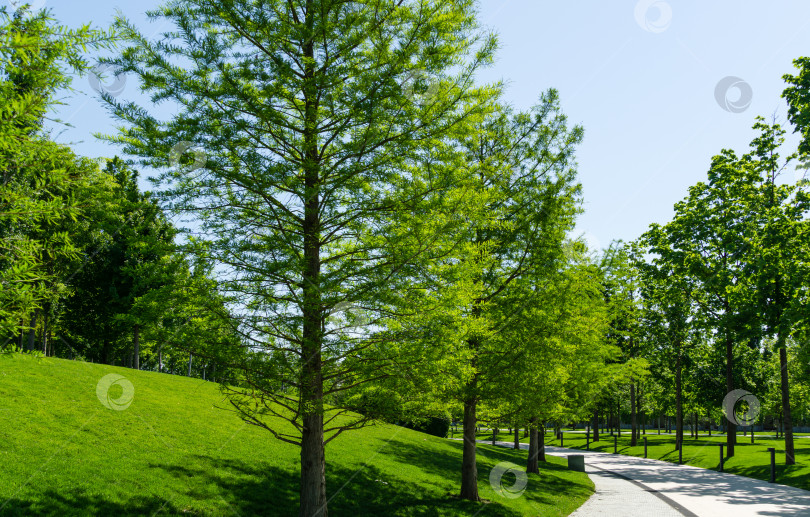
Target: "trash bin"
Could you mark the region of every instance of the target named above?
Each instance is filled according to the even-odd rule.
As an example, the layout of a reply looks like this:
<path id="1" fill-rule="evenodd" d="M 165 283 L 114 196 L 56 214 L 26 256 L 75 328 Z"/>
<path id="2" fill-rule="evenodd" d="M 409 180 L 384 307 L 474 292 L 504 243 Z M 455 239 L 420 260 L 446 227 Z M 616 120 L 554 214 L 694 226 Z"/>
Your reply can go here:
<path id="1" fill-rule="evenodd" d="M 585 472 L 585 468 L 584 455 L 568 455 L 568 469 L 571 470 L 581 472 Z"/>

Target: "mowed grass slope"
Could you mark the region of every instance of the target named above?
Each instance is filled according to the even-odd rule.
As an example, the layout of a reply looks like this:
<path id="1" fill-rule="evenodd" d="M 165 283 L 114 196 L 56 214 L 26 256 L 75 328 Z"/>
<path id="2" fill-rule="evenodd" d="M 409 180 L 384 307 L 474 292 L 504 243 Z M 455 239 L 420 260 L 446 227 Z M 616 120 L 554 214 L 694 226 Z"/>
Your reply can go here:
<path id="1" fill-rule="evenodd" d="M 193 379 L 95 364 L 12 354 L 0 356 L 0 515 L 297 515 L 299 460 L 299 448 L 274 439 L 269 432 L 244 423 L 227 408 L 216 384 Z M 506 460 L 524 466 L 526 452 L 483 446 L 479 448 L 479 486 L 482 497 L 491 501 L 488 505 L 463 501 L 452 496 L 458 491 L 462 444 L 394 426 L 380 425 L 345 434 L 327 445 L 327 487 L 330 515 L 477 515 L 481 516 L 568 515 L 591 495 L 594 486 L 584 474 L 567 471 L 562 459 L 552 458 L 539 475 L 530 475 L 525 492 L 514 500 L 499 494 L 491 487 L 489 477 L 494 466 Z M 96 396 L 97 383 L 110 372 L 124 376 L 134 387 L 133 403 L 124 410 L 108 409 Z M 109 393 L 115 400 L 122 388 L 113 385 Z M 503 485 L 512 484 L 508 474 Z"/>

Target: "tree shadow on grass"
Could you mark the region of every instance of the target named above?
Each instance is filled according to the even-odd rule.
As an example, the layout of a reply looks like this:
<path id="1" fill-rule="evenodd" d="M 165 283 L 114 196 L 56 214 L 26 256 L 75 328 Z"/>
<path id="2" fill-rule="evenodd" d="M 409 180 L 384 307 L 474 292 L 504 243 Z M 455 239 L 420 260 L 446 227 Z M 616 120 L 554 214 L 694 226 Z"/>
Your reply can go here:
<path id="1" fill-rule="evenodd" d="M 182 465 L 171 463 L 152 463 L 142 476 L 168 474 L 175 482 L 166 483 L 161 494 L 138 489 L 138 480 L 121 479 L 116 492 L 92 493 L 85 489 L 48 489 L 37 493 L 35 497 L 11 499 L 0 514 L 13 516 L 44 515 L 64 516 L 85 515 L 111 516 L 160 515 L 231 515 L 298 516 L 299 480 L 297 466 L 283 469 L 261 461 L 246 462 L 203 455 L 185 457 Z M 383 471 L 372 465 L 355 469 L 327 464 L 327 495 L 330 516 L 371 516 L 383 515 L 406 516 L 517 516 L 522 514 L 509 507 L 509 499 L 485 504 L 461 500 L 455 497 L 461 464 L 461 442 L 452 442 L 427 450 L 393 439 L 380 453 L 450 482 L 440 486 L 412 483 L 387 470 Z M 578 484 L 548 473 L 567 470 L 561 464 L 542 464 L 540 477 L 532 476 L 523 497 L 532 504 L 553 505 L 560 494 L 576 490 L 591 491 L 585 483 Z M 524 465 L 526 452 L 479 445 L 479 480 L 487 482 L 492 466 L 503 461 Z"/>
<path id="2" fill-rule="evenodd" d="M 412 443 L 394 439 L 387 443 L 384 452 L 393 457 L 399 462 L 413 465 L 427 472 L 453 481 L 454 492 L 460 489 L 461 462 L 463 443 L 458 441 L 448 441 L 441 450 L 433 450 L 427 451 L 413 447 Z M 592 494 L 592 489 L 584 475 L 581 482 L 571 479 L 571 473 L 566 466 L 555 463 L 540 462 L 540 475 L 530 474 L 527 489 L 521 496 L 535 506 L 552 506 L 558 503 L 561 494 L 572 495 L 580 492 L 585 499 Z M 478 481 L 488 483 L 490 473 L 495 465 L 502 462 L 509 462 L 518 465 L 524 471 L 528 453 L 525 449 L 517 450 L 482 444 L 477 445 Z M 494 501 L 478 515 L 516 515 L 513 511 L 498 501 Z M 511 481 L 504 481 L 508 486 Z"/>
<path id="3" fill-rule="evenodd" d="M 70 491 L 48 489 L 35 500 L 25 500 L 14 498 L 8 501 L 0 512 L 4 516 L 57 516 L 61 517 L 94 515 L 103 516 L 177 515 L 194 515 L 198 513 L 177 507 L 159 497 L 135 496 L 126 500 L 111 501 L 101 494 L 88 494 L 83 488 Z"/>
<path id="4" fill-rule="evenodd" d="M 433 487 L 408 482 L 370 465 L 354 469 L 333 465 L 327 465 L 327 495 L 330 516 L 425 515 L 470 515 L 478 511 L 480 504 L 455 499 Z M 179 466 L 161 466 L 178 478 L 201 477 L 208 486 L 217 486 L 218 492 L 215 497 L 225 502 L 237 515 L 285 515 L 294 516 L 298 514 L 299 479 L 297 468 L 293 473 L 270 466 L 247 465 L 240 461 L 216 459 L 203 456 L 195 456 L 195 467 Z M 482 511 L 477 515 L 520 515 L 499 505 L 492 506 L 499 506 L 497 513 Z"/>

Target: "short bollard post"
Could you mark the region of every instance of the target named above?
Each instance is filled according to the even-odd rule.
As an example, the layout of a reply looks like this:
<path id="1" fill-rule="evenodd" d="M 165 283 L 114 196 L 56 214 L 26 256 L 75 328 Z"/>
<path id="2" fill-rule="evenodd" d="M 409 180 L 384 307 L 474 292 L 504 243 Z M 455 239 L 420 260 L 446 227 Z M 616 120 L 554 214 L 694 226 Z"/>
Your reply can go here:
<path id="1" fill-rule="evenodd" d="M 644 458 L 647 458 L 648 456 L 648 451 L 647 436 L 643 437 L 644 443 Z"/>
<path id="2" fill-rule="evenodd" d="M 769 483 L 775 483 L 776 472 L 775 463 L 775 448 L 769 448 L 767 449 L 770 453 L 770 478 Z"/>
<path id="3" fill-rule="evenodd" d="M 568 469 L 580 472 L 585 472 L 585 468 L 584 455 L 568 455 Z"/>
<path id="4" fill-rule="evenodd" d="M 724 446 L 723 444 L 719 444 L 720 456 L 719 471 L 723 473 L 724 467 L 724 456 L 723 452 L 724 450 Z"/>
<path id="5" fill-rule="evenodd" d="M 614 454 L 617 454 L 617 437 L 618 436 L 614 435 Z"/>

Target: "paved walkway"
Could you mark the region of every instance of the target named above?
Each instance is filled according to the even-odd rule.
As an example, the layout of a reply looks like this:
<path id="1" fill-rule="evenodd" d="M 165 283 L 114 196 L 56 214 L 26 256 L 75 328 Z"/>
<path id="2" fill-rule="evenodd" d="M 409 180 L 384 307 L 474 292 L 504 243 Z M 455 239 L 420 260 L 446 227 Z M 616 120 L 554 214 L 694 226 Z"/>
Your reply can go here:
<path id="1" fill-rule="evenodd" d="M 596 486 L 596 492 L 572 517 L 612 516 L 632 517 L 638 516 L 651 517 L 682 516 L 697 517 L 810 516 L 810 492 L 795 488 L 701 468 L 630 456 L 546 446 L 546 454 L 558 456 L 581 454 L 585 455 L 586 471 Z M 512 447 L 512 442 L 495 442 L 499 445 Z M 528 444 L 521 444 L 521 448 L 528 448 Z M 483 444 L 492 441 L 478 440 Z"/>

